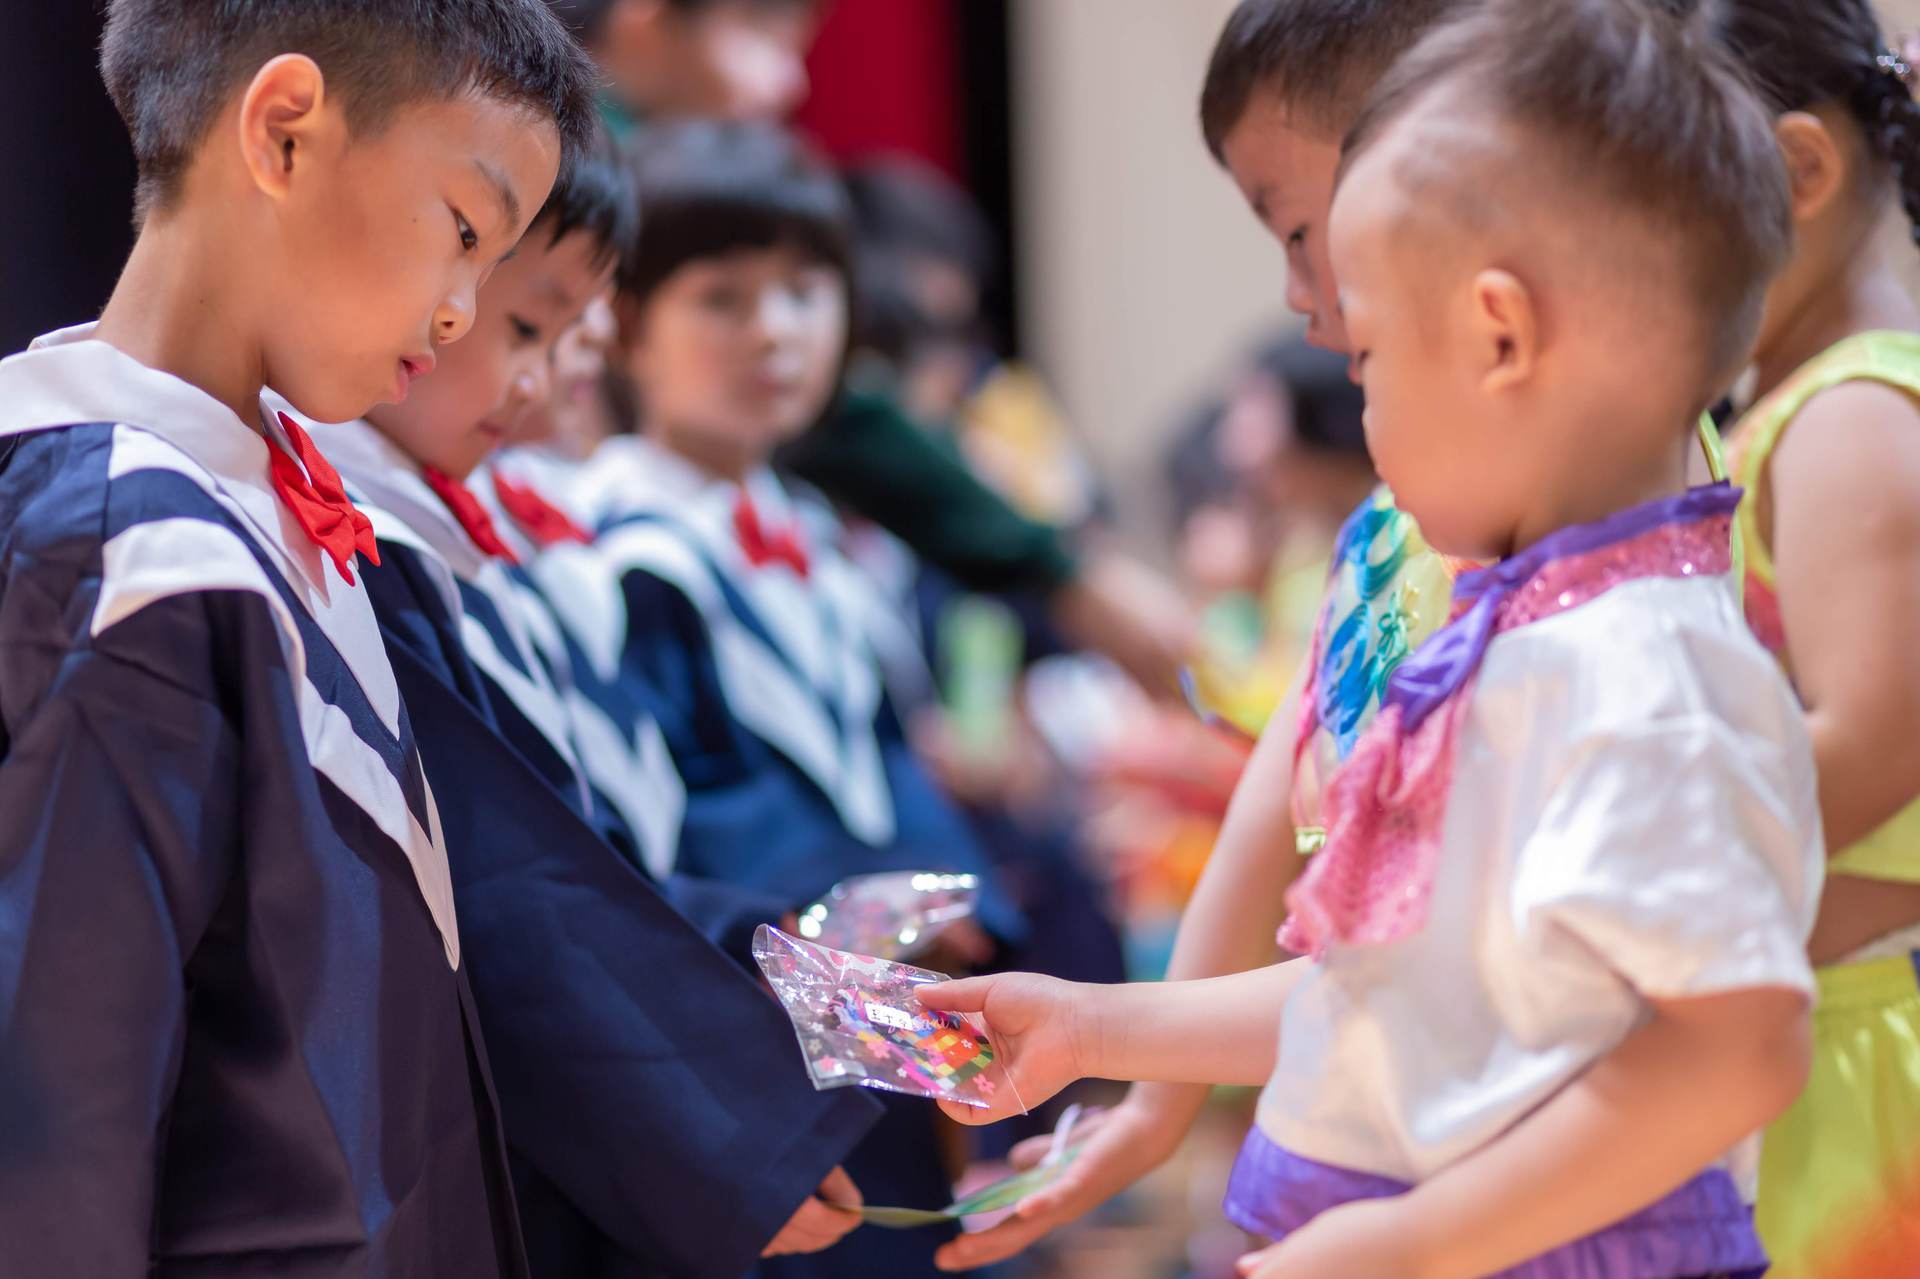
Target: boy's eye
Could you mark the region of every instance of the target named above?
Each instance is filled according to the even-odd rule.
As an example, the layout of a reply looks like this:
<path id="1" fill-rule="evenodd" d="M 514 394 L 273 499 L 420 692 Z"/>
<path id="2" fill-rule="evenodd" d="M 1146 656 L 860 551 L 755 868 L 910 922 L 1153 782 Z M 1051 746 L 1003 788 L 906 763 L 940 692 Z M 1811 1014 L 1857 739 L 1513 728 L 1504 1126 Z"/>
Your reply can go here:
<path id="1" fill-rule="evenodd" d="M 508 316 L 514 336 L 523 343 L 534 343 L 540 339 L 541 333 L 539 327 L 515 316 Z"/>
<path id="2" fill-rule="evenodd" d="M 472 252 L 477 248 L 478 236 L 465 218 L 456 210 L 453 214 L 463 251 Z"/>
<path id="3" fill-rule="evenodd" d="M 1286 238 L 1286 243 L 1289 248 L 1297 248 L 1303 245 L 1307 234 L 1307 229 L 1304 225 L 1293 230 Z"/>

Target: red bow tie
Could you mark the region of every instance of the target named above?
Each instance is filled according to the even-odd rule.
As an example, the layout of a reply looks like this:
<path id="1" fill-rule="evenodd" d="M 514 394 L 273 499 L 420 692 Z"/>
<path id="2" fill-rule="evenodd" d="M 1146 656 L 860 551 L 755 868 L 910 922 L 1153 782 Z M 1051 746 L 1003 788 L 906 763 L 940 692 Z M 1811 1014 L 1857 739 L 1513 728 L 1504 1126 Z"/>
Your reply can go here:
<path id="1" fill-rule="evenodd" d="M 371 524 L 347 497 L 338 472 L 329 464 L 302 427 L 287 413 L 276 414 L 293 452 L 269 445 L 271 476 L 277 495 L 310 539 L 330 557 L 348 586 L 355 584 L 350 562 L 357 551 L 377 567 L 380 561 Z"/>
<path id="2" fill-rule="evenodd" d="M 517 564 L 518 558 L 499 536 L 490 515 L 464 483 L 456 481 L 434 468 L 428 467 L 423 470 L 424 479 L 449 509 L 474 544 L 483 554 Z"/>
<path id="3" fill-rule="evenodd" d="M 806 550 L 793 527 L 770 531 L 764 526 L 756 507 L 743 489 L 735 505 L 734 518 L 736 532 L 741 549 L 752 566 L 758 568 L 777 563 L 784 564 L 803 580 L 809 576 L 810 562 Z"/>
<path id="4" fill-rule="evenodd" d="M 536 544 L 545 547 L 561 543 L 591 543 L 591 537 L 563 511 L 543 497 L 530 486 L 516 483 L 496 471 L 491 475 L 495 492 L 502 507 Z"/>

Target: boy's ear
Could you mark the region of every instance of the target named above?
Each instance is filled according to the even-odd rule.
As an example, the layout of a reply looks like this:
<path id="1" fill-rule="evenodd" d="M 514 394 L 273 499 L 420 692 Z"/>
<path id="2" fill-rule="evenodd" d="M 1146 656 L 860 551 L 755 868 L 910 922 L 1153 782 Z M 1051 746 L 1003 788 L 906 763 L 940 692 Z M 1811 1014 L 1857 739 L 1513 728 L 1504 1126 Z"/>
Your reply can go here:
<path id="1" fill-rule="evenodd" d="M 1533 376 L 1538 363 L 1540 336 L 1537 309 L 1530 292 L 1519 278 L 1504 269 L 1487 269 L 1476 275 L 1471 285 L 1470 320 L 1475 339 L 1475 357 L 1479 365 L 1482 387 L 1491 394 L 1518 388 Z"/>
<path id="2" fill-rule="evenodd" d="M 1833 134 L 1819 115 L 1811 111 L 1787 112 L 1776 121 L 1775 132 L 1789 175 L 1792 214 L 1796 224 L 1806 224 L 1828 209 L 1845 184 L 1845 165 L 1840 148 Z"/>
<path id="3" fill-rule="evenodd" d="M 274 199 L 285 198 L 296 172 L 312 153 L 315 142 L 332 126 L 324 74 L 312 59 L 301 54 L 283 54 L 266 63 L 257 73 L 240 99 L 238 124 L 243 157 L 250 177 L 258 189 Z"/>

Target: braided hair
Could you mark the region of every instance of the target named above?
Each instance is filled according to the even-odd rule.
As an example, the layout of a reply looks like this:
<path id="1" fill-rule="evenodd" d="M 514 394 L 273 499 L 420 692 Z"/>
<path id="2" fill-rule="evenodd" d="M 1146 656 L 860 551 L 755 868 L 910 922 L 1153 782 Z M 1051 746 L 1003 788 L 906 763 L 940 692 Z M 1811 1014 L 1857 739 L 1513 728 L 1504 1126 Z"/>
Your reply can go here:
<path id="1" fill-rule="evenodd" d="M 1887 166 L 1920 244 L 1920 107 L 1912 93 L 1913 70 L 1900 55 L 1887 48 L 1869 0 L 1704 0 L 1703 7 L 1720 41 L 1744 64 L 1766 103 L 1778 114 L 1828 104 L 1846 108 L 1860 125 L 1872 154 Z"/>

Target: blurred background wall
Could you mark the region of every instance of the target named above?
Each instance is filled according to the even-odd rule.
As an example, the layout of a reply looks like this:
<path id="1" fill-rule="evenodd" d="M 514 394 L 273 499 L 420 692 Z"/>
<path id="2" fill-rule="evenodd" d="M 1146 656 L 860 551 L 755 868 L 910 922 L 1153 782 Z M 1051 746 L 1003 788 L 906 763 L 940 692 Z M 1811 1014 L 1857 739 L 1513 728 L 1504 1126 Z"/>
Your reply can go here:
<path id="1" fill-rule="evenodd" d="M 1148 482 L 1178 415 L 1254 337 L 1283 320 L 1284 261 L 1200 141 L 1196 101 L 1209 52 L 1233 0 L 1013 0 L 1022 286 L 1027 352 L 1046 372 L 1115 488 L 1125 524 L 1150 523 L 1136 507 L 1158 488 Z"/>

